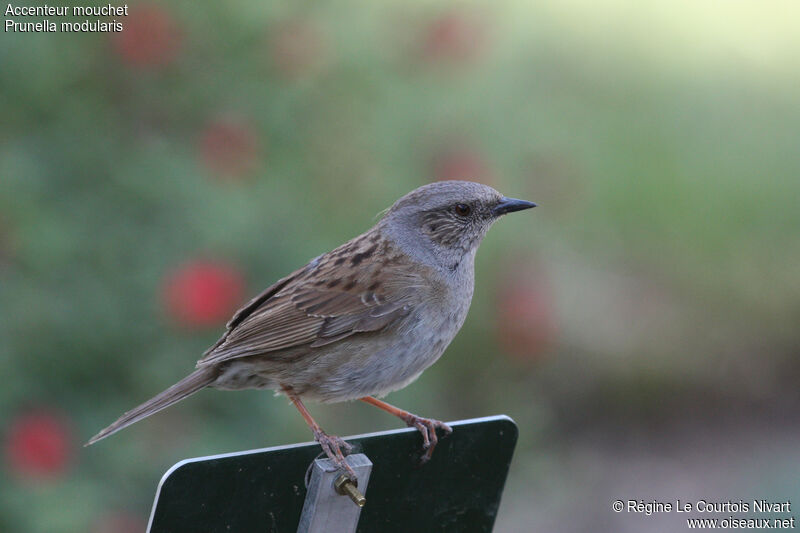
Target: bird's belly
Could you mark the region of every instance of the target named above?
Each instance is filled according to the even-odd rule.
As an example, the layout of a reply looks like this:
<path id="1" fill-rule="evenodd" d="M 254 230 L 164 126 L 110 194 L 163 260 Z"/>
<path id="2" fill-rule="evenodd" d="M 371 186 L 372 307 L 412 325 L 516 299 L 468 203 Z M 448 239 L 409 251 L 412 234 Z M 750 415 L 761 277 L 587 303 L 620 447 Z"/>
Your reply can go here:
<path id="1" fill-rule="evenodd" d="M 317 379 L 309 381 L 310 386 L 305 387 L 302 396 L 322 402 L 335 402 L 357 399 L 366 396 L 381 396 L 404 387 L 413 381 L 440 357 L 459 329 L 463 320 L 447 320 L 438 327 L 425 316 L 415 316 L 399 327 L 394 334 L 389 335 L 385 332 L 355 337 L 334 347 L 333 352 L 322 355 L 308 369 Z"/>

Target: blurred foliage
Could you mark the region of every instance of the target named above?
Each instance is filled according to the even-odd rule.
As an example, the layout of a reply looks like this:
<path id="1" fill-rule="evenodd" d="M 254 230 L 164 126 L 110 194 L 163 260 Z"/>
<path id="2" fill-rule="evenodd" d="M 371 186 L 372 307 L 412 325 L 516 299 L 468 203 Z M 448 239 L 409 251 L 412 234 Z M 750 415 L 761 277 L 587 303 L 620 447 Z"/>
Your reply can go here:
<path id="1" fill-rule="evenodd" d="M 208 390 L 88 450 L 79 445 L 124 411 L 184 377 L 238 304 L 294 268 L 371 226 L 376 213 L 413 188 L 434 179 L 474 179 L 542 206 L 525 216 L 509 217 L 492 230 L 478 255 L 476 294 L 468 323 L 440 362 L 389 401 L 428 416 L 449 420 L 505 412 L 521 424 L 520 454 L 509 484 L 514 490 L 536 491 L 526 481 L 553 475 L 561 442 L 585 442 L 586 430 L 626 435 L 674 418 L 676 409 L 701 426 L 715 415 L 775 415 L 796 421 L 800 308 L 800 155 L 800 78 L 796 4 L 682 2 L 654 5 L 623 2 L 258 2 L 243 0 L 205 5 L 183 0 L 154 4 L 132 3 L 122 34 L 0 33 L 0 376 L 0 431 L 5 453 L 0 494 L 0 528 L 4 531 L 141 531 L 159 474 L 179 458 L 308 440 L 310 436 L 294 409 L 258 390 L 226 395 Z M 393 427 L 396 422 L 359 405 L 311 406 L 329 432 L 344 434 Z M 504 513 L 524 512 L 525 493 L 506 502 Z"/>

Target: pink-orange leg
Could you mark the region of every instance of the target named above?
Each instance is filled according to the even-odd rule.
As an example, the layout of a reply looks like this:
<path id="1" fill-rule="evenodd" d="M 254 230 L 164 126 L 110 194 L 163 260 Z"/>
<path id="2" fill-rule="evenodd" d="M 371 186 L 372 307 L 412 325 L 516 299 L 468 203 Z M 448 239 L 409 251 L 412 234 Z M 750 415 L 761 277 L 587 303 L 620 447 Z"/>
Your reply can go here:
<path id="1" fill-rule="evenodd" d="M 359 399 L 362 401 L 377 407 L 401 419 L 410 427 L 414 427 L 422 434 L 423 440 L 423 449 L 426 450 L 420 461 L 424 464 L 430 459 L 438 442 L 438 438 L 436 433 L 436 429 L 442 429 L 447 436 L 452 432 L 452 428 L 446 424 L 438 420 L 423 418 L 396 407 L 370 396 Z"/>
<path id="2" fill-rule="evenodd" d="M 283 391 L 298 410 L 312 431 L 315 439 L 321 446 L 324 452 L 339 468 L 343 469 L 352 480 L 356 481 L 357 477 L 353 469 L 345 462 L 345 456 L 352 450 L 352 446 L 339 437 L 326 434 L 313 418 L 298 396 L 296 396 L 289 388 L 283 387 Z"/>

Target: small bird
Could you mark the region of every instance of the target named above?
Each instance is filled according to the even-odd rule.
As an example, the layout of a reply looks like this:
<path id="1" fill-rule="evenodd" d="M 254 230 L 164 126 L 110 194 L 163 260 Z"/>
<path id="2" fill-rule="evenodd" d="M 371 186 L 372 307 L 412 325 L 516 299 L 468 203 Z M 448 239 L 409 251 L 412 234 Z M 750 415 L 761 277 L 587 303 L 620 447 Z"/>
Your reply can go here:
<path id="1" fill-rule="evenodd" d="M 489 227 L 504 214 L 535 207 L 533 202 L 507 198 L 489 186 L 465 181 L 446 181 L 425 185 L 401 197 L 371 229 L 277 281 L 235 313 L 222 337 L 200 358 L 193 373 L 153 398 L 126 413 L 87 442 L 92 444 L 207 387 L 226 390 L 271 389 L 288 397 L 303 417 L 327 456 L 354 480 L 356 476 L 343 459 L 352 447 L 339 437 L 326 434 L 306 409 L 303 400 L 330 402 L 360 400 L 389 412 L 420 431 L 423 439 L 423 462 L 430 458 L 438 441 L 436 429 L 451 433 L 451 427 L 437 420 L 420 417 L 376 399 L 410 384 L 440 357 L 464 323 L 474 290 L 474 256 Z"/>

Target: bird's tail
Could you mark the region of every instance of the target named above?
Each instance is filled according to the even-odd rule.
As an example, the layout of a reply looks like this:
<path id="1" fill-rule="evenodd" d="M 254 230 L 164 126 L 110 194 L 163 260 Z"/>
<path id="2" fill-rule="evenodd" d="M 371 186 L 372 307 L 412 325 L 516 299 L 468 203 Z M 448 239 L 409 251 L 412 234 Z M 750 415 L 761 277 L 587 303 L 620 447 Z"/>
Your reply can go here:
<path id="1" fill-rule="evenodd" d="M 135 408 L 125 413 L 117 420 L 90 439 L 84 446 L 90 445 L 132 424 L 157 412 L 185 398 L 212 383 L 217 376 L 215 368 L 204 367 L 196 370 L 188 376 L 156 396 Z"/>

